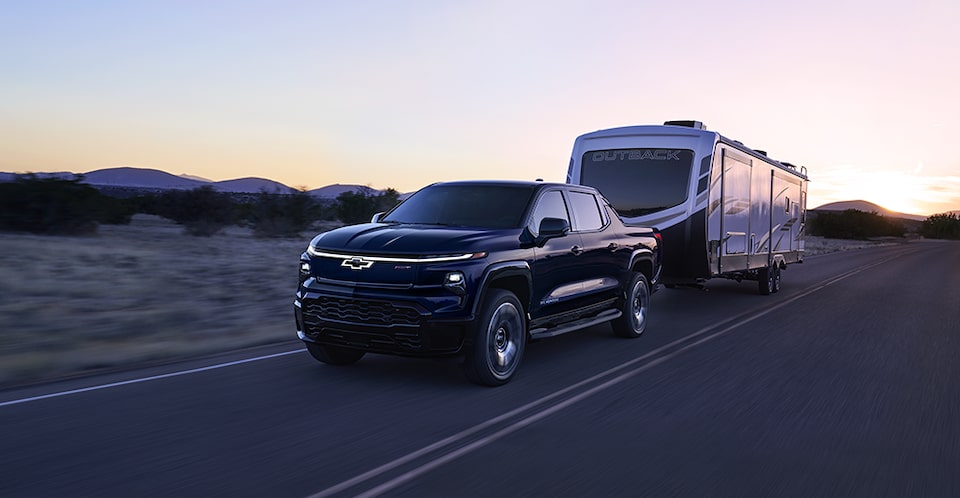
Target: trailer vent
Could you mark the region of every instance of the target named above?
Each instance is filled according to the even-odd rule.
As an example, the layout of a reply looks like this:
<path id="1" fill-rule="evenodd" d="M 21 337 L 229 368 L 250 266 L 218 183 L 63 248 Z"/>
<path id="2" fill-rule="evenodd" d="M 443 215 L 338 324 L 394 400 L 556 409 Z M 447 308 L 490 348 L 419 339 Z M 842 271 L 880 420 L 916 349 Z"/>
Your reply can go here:
<path id="1" fill-rule="evenodd" d="M 706 130 L 705 126 L 702 122 L 698 121 L 688 120 L 677 120 L 673 121 L 665 121 L 664 124 L 665 125 L 679 126 L 688 127 L 701 130 Z"/>

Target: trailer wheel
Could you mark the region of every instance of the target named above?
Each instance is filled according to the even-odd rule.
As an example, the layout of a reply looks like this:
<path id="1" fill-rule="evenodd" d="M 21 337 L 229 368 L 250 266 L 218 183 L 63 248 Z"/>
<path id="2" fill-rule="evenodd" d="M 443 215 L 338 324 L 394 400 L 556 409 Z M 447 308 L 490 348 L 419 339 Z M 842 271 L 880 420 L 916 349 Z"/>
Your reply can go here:
<path id="1" fill-rule="evenodd" d="M 758 272 L 758 287 L 760 295 L 771 295 L 774 291 L 776 277 L 774 268 L 769 266 L 762 269 Z"/>
<path id="2" fill-rule="evenodd" d="M 780 291 L 781 287 L 781 269 L 779 265 L 774 265 L 774 277 L 773 292 L 776 293 Z"/>
<path id="3" fill-rule="evenodd" d="M 621 309 L 622 315 L 611 323 L 615 334 L 620 337 L 631 338 L 639 337 L 644 331 L 648 320 L 650 293 L 648 282 L 644 274 L 640 272 L 635 272 L 632 277 Z"/>

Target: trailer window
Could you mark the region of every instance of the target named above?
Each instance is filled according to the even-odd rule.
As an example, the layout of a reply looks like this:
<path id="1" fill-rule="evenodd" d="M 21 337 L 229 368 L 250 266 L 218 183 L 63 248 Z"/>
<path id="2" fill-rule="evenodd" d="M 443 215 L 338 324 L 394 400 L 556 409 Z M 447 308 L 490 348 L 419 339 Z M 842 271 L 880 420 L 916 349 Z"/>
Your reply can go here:
<path id="1" fill-rule="evenodd" d="M 622 217 L 634 217 L 657 212 L 683 203 L 687 199 L 694 151 L 673 149 L 613 149 L 615 150 L 591 151 L 584 154 L 581 164 L 581 177 L 579 183 L 597 188 Z"/>

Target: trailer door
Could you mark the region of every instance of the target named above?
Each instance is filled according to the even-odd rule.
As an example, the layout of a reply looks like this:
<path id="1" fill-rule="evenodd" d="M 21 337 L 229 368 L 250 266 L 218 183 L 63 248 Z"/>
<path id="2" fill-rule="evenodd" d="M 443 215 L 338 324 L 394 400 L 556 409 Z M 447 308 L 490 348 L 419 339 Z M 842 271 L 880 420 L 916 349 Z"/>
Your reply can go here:
<path id="1" fill-rule="evenodd" d="M 721 229 L 723 236 L 721 243 L 720 273 L 746 269 L 748 261 L 748 238 L 750 231 L 750 215 L 752 159 L 745 155 L 737 153 L 727 148 L 723 148 L 723 170 L 722 183 L 723 215 L 721 221 Z"/>

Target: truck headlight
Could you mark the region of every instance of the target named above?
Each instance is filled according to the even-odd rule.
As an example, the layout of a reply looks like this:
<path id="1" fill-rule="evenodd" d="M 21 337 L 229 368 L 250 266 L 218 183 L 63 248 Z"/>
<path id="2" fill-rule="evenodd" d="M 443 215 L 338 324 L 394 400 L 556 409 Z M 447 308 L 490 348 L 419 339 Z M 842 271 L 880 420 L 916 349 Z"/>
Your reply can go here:
<path id="1" fill-rule="evenodd" d="M 299 283 L 302 284 L 311 276 L 311 267 L 310 262 L 305 260 L 301 260 L 299 264 Z"/>
<path id="2" fill-rule="evenodd" d="M 464 274 L 459 271 L 445 273 L 443 286 L 459 296 L 466 295 L 466 287 Z"/>

